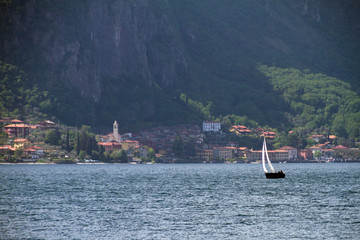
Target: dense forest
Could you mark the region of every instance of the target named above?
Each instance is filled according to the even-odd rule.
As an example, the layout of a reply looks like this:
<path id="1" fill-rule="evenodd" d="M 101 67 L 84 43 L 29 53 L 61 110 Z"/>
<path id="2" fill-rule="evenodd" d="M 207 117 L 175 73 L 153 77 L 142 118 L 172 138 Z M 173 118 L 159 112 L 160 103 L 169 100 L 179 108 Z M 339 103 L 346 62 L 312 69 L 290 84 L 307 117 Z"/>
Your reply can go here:
<path id="1" fill-rule="evenodd" d="M 115 119 L 119 121 L 121 129 L 134 130 L 154 125 L 190 122 L 199 123 L 203 120 L 225 119 L 232 115 L 245 119 L 250 123 L 273 127 L 281 131 L 295 130 L 300 135 L 316 132 L 337 134 L 341 137 L 356 139 L 360 136 L 359 116 L 360 68 L 360 19 L 358 13 L 360 5 L 357 1 L 328 1 L 322 0 L 302 1 L 268 1 L 264 0 L 244 1 L 166 1 L 162 0 L 146 1 L 132 1 L 118 0 L 100 3 L 93 0 L 73 1 L 26 1 L 0 1 L 1 24 L 0 29 L 0 106 L 1 116 L 41 118 L 52 118 L 73 126 L 90 125 L 97 129 L 111 125 Z"/>
<path id="2" fill-rule="evenodd" d="M 314 74 L 307 70 L 300 71 L 292 68 L 288 69 L 284 69 L 273 67 L 264 66 L 259 66 L 259 70 L 269 77 L 275 91 L 282 95 L 284 100 L 290 105 L 290 110 L 287 114 L 291 123 L 299 133 L 309 134 L 316 129 L 320 129 L 326 133 L 336 133 L 338 136 L 348 138 L 346 137 L 354 138 L 359 136 L 360 124 L 360 96 L 351 89 L 351 85 L 332 77 L 322 74 Z"/>

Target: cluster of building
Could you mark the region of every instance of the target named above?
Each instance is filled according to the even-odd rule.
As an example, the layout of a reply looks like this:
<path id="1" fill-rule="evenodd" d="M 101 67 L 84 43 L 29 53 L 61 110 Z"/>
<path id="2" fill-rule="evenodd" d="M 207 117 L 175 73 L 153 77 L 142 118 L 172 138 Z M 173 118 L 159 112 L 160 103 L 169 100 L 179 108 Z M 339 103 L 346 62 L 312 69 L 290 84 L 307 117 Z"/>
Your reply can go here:
<path id="1" fill-rule="evenodd" d="M 219 136 L 219 138 L 224 139 L 224 134 L 221 129 L 221 123 L 214 121 L 206 121 L 202 123 L 202 129 L 197 125 L 190 125 L 186 124 L 170 127 L 157 127 L 142 131 L 136 134 L 128 133 L 120 135 L 118 129 L 120 129 L 116 120 L 113 125 L 113 132 L 106 135 L 99 136 L 99 142 L 96 144 L 105 151 L 110 152 L 117 150 L 125 150 L 129 156 L 133 156 L 135 152 L 138 152 L 140 157 L 147 158 L 149 149 L 152 148 L 160 156 L 173 156 L 172 148 L 176 138 L 180 137 L 184 143 L 189 142 L 193 144 L 196 154 L 190 157 L 193 160 L 204 162 L 228 161 L 249 162 L 255 162 L 261 159 L 261 150 L 255 150 L 242 146 L 238 146 L 234 143 L 222 142 L 221 144 L 215 143 L 205 143 L 206 137 L 213 136 Z M 319 143 L 312 147 L 300 150 L 289 146 L 285 146 L 276 150 L 269 150 L 268 153 L 271 160 L 275 162 L 296 161 L 321 160 L 330 161 L 335 158 L 336 151 L 347 149 L 345 146 L 336 146 L 336 136 L 312 135 L 310 138 Z M 12 144 L 0 146 L 0 153 L 4 154 L 13 152 L 20 148 L 27 154 L 30 159 L 36 159 L 41 158 L 44 154 L 44 149 L 37 146 L 32 146 L 31 142 L 25 137 L 35 129 L 47 129 L 52 128 L 56 125 L 50 121 L 44 121 L 34 125 L 26 124 L 20 120 L 2 119 L 3 128 L 10 138 L 14 139 Z M 242 125 L 232 125 L 229 131 L 240 136 L 248 135 L 257 136 L 264 136 L 269 139 L 275 139 L 276 133 L 259 128 L 251 129 Z M 326 142 L 321 144 L 318 142 Z"/>
<path id="2" fill-rule="evenodd" d="M 172 127 L 159 127 L 150 129 L 134 134 L 128 133 L 121 136 L 118 132 L 118 125 L 115 120 L 113 127 L 113 132 L 104 136 L 100 136 L 99 146 L 104 146 L 106 151 L 111 151 L 121 149 L 128 151 L 130 154 L 134 151 L 139 151 L 145 158 L 148 147 L 153 149 L 162 156 L 171 156 L 172 152 L 172 146 L 177 136 L 181 138 L 183 142 L 189 141 L 194 144 L 196 155 L 190 158 L 203 162 L 229 161 L 229 160 L 241 162 L 255 162 L 261 160 L 261 150 L 254 150 L 247 147 L 237 146 L 233 143 L 227 143 L 223 145 L 208 144 L 204 143 L 207 133 L 223 135 L 220 122 L 212 121 L 206 121 L 202 123 L 202 128 L 196 125 L 180 125 Z M 336 136 L 313 135 L 310 138 L 317 142 L 327 139 L 331 141 L 316 145 L 307 149 L 299 150 L 288 145 L 276 150 L 269 150 L 268 153 L 271 160 L 275 162 L 296 161 L 322 160 L 329 161 L 335 158 L 335 150 L 347 148 L 345 146 L 335 146 Z M 264 136 L 269 139 L 275 139 L 276 133 L 261 128 L 251 129 L 245 126 L 239 125 L 232 125 L 229 131 L 239 135 L 247 135 Z"/>
<path id="3" fill-rule="evenodd" d="M 172 150 L 172 146 L 177 136 L 181 137 L 182 141 L 191 141 L 197 144 L 201 144 L 203 141 L 204 135 L 201 131 L 200 127 L 195 125 L 181 125 L 173 127 L 157 127 L 142 131 L 136 134 L 128 133 L 120 135 L 118 131 L 118 123 L 115 121 L 113 125 L 113 132 L 99 137 L 100 141 L 98 142 L 98 146 L 103 146 L 105 151 L 124 150 L 131 156 L 134 152 L 138 151 L 141 158 L 142 157 L 147 158 L 148 153 L 148 149 L 151 148 L 162 156 L 166 155 Z"/>
<path id="4" fill-rule="evenodd" d="M 40 122 L 36 124 L 25 124 L 23 121 L 16 119 L 5 118 L 0 120 L 0 124 L 1 123 L 6 126 L 3 127 L 3 128 L 10 138 L 17 138 L 21 137 L 24 138 L 28 135 L 33 131 L 39 129 L 46 129 L 53 128 L 55 127 L 55 123 L 51 121 L 48 120 Z"/>
<path id="5" fill-rule="evenodd" d="M 248 127 L 241 125 L 232 125 L 229 131 L 234 133 L 237 135 L 242 136 L 247 135 L 251 135 L 264 136 L 269 139 L 273 139 L 276 137 L 276 133 L 271 131 L 264 130 L 263 128 L 256 128 L 253 130 L 248 129 Z"/>
<path id="6" fill-rule="evenodd" d="M 146 158 L 148 153 L 148 149 L 144 147 L 140 147 L 139 141 L 128 139 L 132 137 L 132 134 L 128 134 L 120 135 L 118 131 L 118 124 L 116 120 L 113 125 L 113 132 L 99 137 L 100 141 L 96 144 L 101 148 L 102 147 L 104 151 L 109 152 L 115 151 L 118 150 L 123 150 L 127 152 L 130 156 L 136 151 L 140 151 L 140 157 L 142 157 Z"/>
<path id="7" fill-rule="evenodd" d="M 31 143 L 28 139 L 21 138 L 17 138 L 13 141 L 13 145 L 1 145 L 0 148 L 0 153 L 4 154 L 6 159 L 10 159 L 13 154 L 17 149 L 21 149 L 22 153 L 26 155 L 28 160 L 35 160 L 43 157 L 44 155 L 44 150 L 42 147 L 34 146 Z"/>
<path id="8" fill-rule="evenodd" d="M 27 160 L 32 161 L 44 157 L 44 151 L 43 147 L 40 147 L 32 144 L 31 141 L 25 138 L 27 136 L 33 131 L 39 129 L 47 129 L 55 127 L 55 123 L 51 121 L 46 121 L 40 122 L 36 124 L 25 124 L 22 120 L 8 118 L 4 118 L 0 120 L 0 121 L 4 126 L 3 131 L 7 133 L 9 138 L 11 138 L 10 143 L 12 144 L 0 145 L 0 153 L 5 156 L 6 159 L 10 159 L 16 150 L 21 149 L 24 156 L 25 155 Z"/>

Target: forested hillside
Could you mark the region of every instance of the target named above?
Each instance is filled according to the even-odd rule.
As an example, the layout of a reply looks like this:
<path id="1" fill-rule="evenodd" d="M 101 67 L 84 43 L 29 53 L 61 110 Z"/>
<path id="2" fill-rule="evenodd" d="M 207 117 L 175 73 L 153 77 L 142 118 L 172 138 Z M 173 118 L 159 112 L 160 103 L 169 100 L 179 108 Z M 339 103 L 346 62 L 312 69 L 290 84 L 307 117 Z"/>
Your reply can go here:
<path id="1" fill-rule="evenodd" d="M 350 84 L 344 82 L 332 77 L 322 74 L 314 74 L 307 70 L 300 71 L 293 68 L 284 69 L 265 66 L 259 66 L 259 70 L 269 77 L 275 91 L 282 95 L 285 101 L 290 105 L 291 109 L 287 114 L 291 123 L 295 126 L 299 134 L 303 133 L 307 134 L 311 133 L 314 129 L 321 129 L 322 132 L 329 133 L 336 133 L 338 136 L 345 137 L 355 138 L 359 136 L 360 124 L 360 98 L 358 94 L 352 90 Z"/>
<path id="2" fill-rule="evenodd" d="M 106 1 L 85 0 L 73 2 L 68 0 L 58 1 L 37 0 L 27 1 L 5 0 L 0 2 L 0 32 L 1 87 L 0 99 L 1 115 L 26 115 L 29 111 L 56 117 L 65 123 L 72 125 L 88 124 L 100 127 L 110 125 L 116 118 L 120 123 L 120 128 L 139 128 L 149 125 L 196 122 L 206 119 L 214 119 L 229 115 L 245 116 L 261 124 L 284 130 L 295 128 L 300 132 L 309 133 L 317 129 L 353 138 L 359 137 L 360 43 L 360 5 L 359 1 L 293 0 L 276 1 L 264 0 L 243 1 L 193 0 L 172 1 L 158 0 L 128 1 L 124 0 Z"/>

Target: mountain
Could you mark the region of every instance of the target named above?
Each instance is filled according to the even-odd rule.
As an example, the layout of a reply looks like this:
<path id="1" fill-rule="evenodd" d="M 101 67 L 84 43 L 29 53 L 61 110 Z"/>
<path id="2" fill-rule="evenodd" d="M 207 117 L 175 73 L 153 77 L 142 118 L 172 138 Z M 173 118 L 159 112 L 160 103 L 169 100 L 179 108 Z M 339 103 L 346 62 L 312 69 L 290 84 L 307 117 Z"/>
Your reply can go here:
<path id="1" fill-rule="evenodd" d="M 360 7 L 359 1 L 299 0 L 272 1 L 268 0 L 236 1 L 200 0 L 167 1 L 163 0 L 119 0 L 99 1 L 95 0 L 63 1 L 33 0 L 29 1 L 9 0 L 0 2 L 1 23 L 0 58 L 4 64 L 15 66 L 25 73 L 23 88 L 34 91 L 33 86 L 47 93 L 47 97 L 40 97 L 30 105 L 73 125 L 83 123 L 100 126 L 109 125 L 116 119 L 125 127 L 133 124 L 198 121 L 233 114 L 247 116 L 261 124 L 282 128 L 293 126 L 286 113 L 297 114 L 289 101 L 275 89 L 271 77 L 260 70 L 259 66 L 271 66 L 283 69 L 296 69 L 335 78 L 349 84 L 358 98 L 360 89 L 360 18 L 358 14 Z M 333 123 L 319 121 L 314 128 Z"/>

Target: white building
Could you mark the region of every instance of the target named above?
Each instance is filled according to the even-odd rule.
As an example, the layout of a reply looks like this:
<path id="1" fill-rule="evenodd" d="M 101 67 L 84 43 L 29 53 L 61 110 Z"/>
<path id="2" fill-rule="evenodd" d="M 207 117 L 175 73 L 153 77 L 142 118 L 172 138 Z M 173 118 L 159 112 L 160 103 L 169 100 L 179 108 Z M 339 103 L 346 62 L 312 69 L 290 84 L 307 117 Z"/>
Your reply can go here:
<path id="1" fill-rule="evenodd" d="M 221 124 L 220 122 L 210 121 L 206 121 L 205 123 L 204 121 L 202 126 L 203 132 L 220 132 L 221 128 Z"/>
<path id="2" fill-rule="evenodd" d="M 285 146 L 279 149 L 280 150 L 284 150 L 288 152 L 288 160 L 296 160 L 297 158 L 297 149 L 289 146 Z"/>

